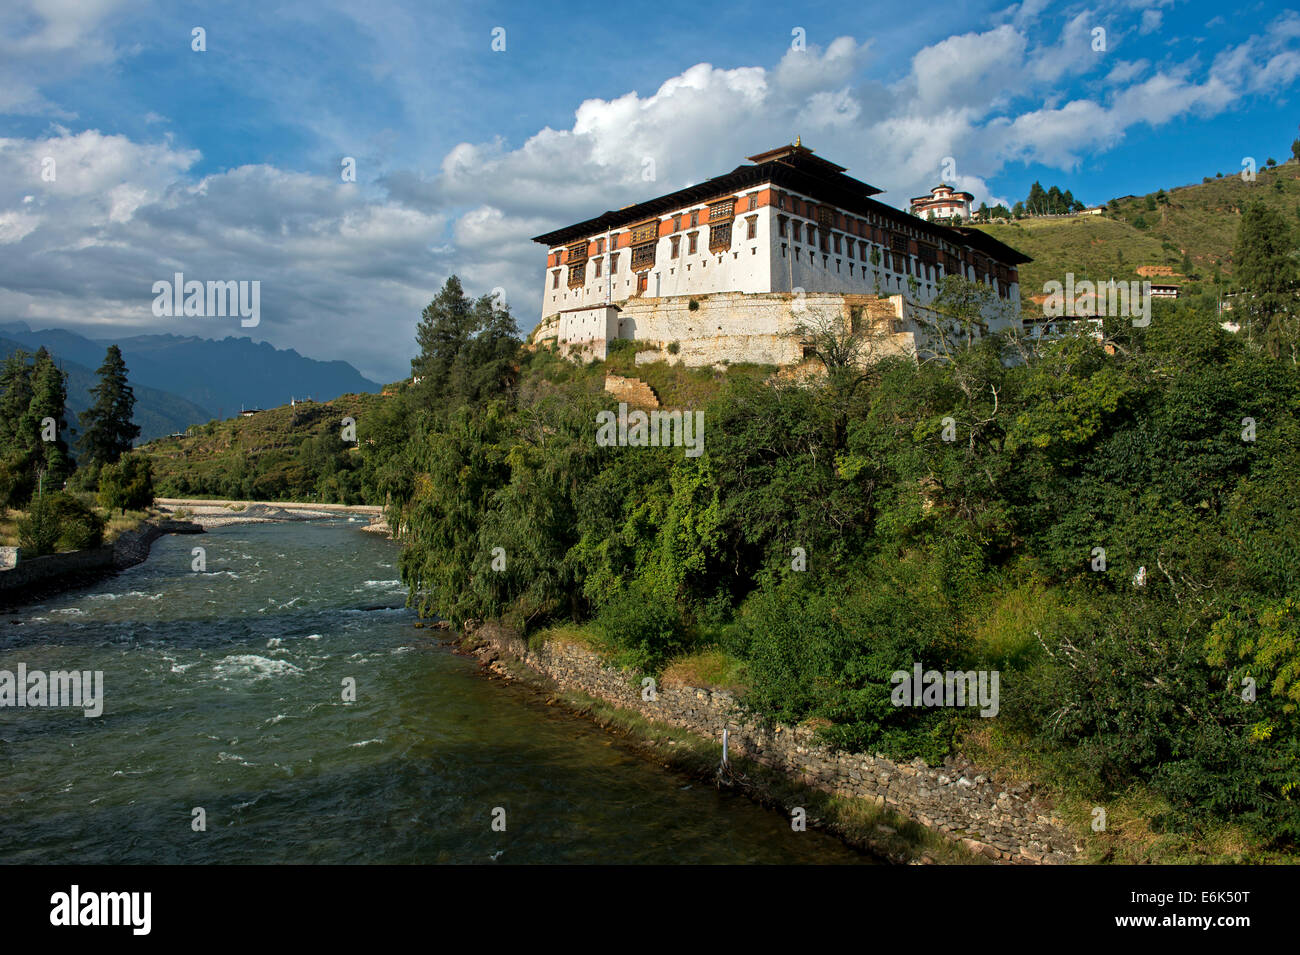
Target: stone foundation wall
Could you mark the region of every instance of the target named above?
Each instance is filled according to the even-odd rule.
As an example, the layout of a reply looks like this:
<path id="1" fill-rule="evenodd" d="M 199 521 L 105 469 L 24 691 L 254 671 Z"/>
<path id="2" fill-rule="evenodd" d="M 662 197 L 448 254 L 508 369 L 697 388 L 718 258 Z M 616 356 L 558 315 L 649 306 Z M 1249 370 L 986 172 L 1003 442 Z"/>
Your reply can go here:
<path id="1" fill-rule="evenodd" d="M 0 573 L 0 593 L 11 595 L 22 589 L 30 588 L 61 577 L 84 573 L 109 570 L 113 568 L 113 548 L 110 544 L 96 548 L 22 559 L 13 567 Z"/>
<path id="2" fill-rule="evenodd" d="M 93 548 L 29 558 L 21 558 L 8 569 L 0 570 L 0 594 L 8 598 L 21 597 L 20 591 L 37 587 L 64 578 L 76 577 L 85 574 L 124 569 L 147 559 L 152 543 L 165 533 L 203 533 L 202 525 L 187 522 L 165 520 L 146 524 L 141 530 L 124 532 L 112 543 Z"/>
<path id="3" fill-rule="evenodd" d="M 903 764 L 875 755 L 836 753 L 815 740 L 813 731 L 805 727 L 765 726 L 745 715 L 730 692 L 680 685 L 659 686 L 655 702 L 642 700 L 640 678 L 608 666 L 592 651 L 574 644 L 553 641 L 533 652 L 515 632 L 490 622 L 472 633 L 493 653 L 513 657 L 565 688 L 578 690 L 607 703 L 637 712 L 648 719 L 682 728 L 721 743 L 722 730 L 728 729 L 731 751 L 783 772 L 811 787 L 845 796 L 872 800 L 966 845 L 969 849 L 1001 862 L 1062 864 L 1074 861 L 1075 849 L 1066 828 L 1034 796 L 1030 784 L 1001 785 L 961 758 L 951 759 L 941 767 L 929 767 L 920 761 Z"/>

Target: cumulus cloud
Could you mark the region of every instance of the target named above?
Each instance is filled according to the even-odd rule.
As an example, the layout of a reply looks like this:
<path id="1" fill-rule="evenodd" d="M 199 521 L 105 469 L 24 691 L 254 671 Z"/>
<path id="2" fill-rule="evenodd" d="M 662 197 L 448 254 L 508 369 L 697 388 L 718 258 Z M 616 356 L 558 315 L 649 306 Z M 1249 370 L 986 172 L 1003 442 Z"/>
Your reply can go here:
<path id="1" fill-rule="evenodd" d="M 525 332 L 538 317 L 543 277 L 542 251 L 530 237 L 728 171 L 750 154 L 802 137 L 804 144 L 886 191 L 882 199 L 900 207 L 944 178 L 992 205 L 1002 200 L 987 184 L 1011 162 L 1033 162 L 1071 170 L 1086 156 L 1117 146 L 1131 128 L 1226 110 L 1243 97 L 1282 88 L 1300 79 L 1300 15 L 1286 12 L 1255 36 L 1222 50 L 1209 65 L 1116 58 L 1124 23 L 1133 35 L 1165 4 L 1111 3 L 1105 15 L 1117 17 L 1105 56 L 1092 49 L 1092 28 L 1102 22 L 1090 10 L 1071 15 L 1049 32 L 1042 28 L 1045 3 L 1029 0 L 1005 10 L 995 26 L 939 39 L 921 48 L 886 76 L 872 75 L 878 51 L 849 36 L 785 53 L 771 66 L 694 64 L 644 93 L 632 91 L 573 104 L 571 117 L 511 142 L 503 137 L 456 143 L 437 150 L 427 170 L 395 166 L 370 185 L 341 183 L 337 175 L 288 170 L 268 161 L 197 175 L 203 156 L 164 137 L 151 143 L 93 130 L 0 140 L 0 317 L 67 324 L 103 334 L 164 331 L 220 337 L 245 331 L 210 320 L 153 319 L 151 283 L 178 270 L 195 279 L 261 279 L 263 319 L 256 336 L 321 358 L 344 358 L 385 381 L 405 373 L 418 313 L 447 275 L 456 271 L 475 295 L 502 287 Z M 5 47 L 21 57 L 87 40 L 82 27 L 45 31 L 38 16 Z M 107 41 L 89 43 L 74 56 L 111 56 Z M 90 9 L 102 22 L 116 7 L 103 0 Z M 59 170 L 53 183 L 40 178 L 46 156 Z M 169 126 L 162 117 L 150 117 L 154 134 Z"/>

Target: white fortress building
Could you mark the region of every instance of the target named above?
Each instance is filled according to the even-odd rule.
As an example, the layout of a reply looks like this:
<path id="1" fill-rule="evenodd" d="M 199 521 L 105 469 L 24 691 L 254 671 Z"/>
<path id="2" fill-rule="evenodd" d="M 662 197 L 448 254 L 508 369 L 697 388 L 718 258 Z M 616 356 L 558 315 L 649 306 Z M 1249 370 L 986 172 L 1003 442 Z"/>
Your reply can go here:
<path id="1" fill-rule="evenodd" d="M 956 191 L 944 183 L 933 188 L 928 195 L 910 199 L 911 213 L 925 220 L 951 220 L 958 217 L 967 222 L 972 216 L 973 195 L 963 191 Z"/>
<path id="2" fill-rule="evenodd" d="M 638 364 L 667 358 L 695 365 L 742 362 L 795 365 L 810 353 L 799 331 L 827 314 L 856 331 L 869 328 L 898 337 L 896 347 L 915 350 L 918 314 L 935 298 L 944 275 L 957 274 L 988 285 L 1005 301 L 1007 316 L 1019 312 L 1018 266 L 1030 258 L 977 230 L 951 227 L 919 218 L 871 198 L 881 191 L 845 174 L 845 168 L 823 159 L 798 142 L 749 157 L 750 163 L 707 181 L 535 237 L 548 250 L 541 322 L 530 339 L 535 345 L 549 341 L 580 357 L 605 357 L 610 340 L 636 340 Z"/>

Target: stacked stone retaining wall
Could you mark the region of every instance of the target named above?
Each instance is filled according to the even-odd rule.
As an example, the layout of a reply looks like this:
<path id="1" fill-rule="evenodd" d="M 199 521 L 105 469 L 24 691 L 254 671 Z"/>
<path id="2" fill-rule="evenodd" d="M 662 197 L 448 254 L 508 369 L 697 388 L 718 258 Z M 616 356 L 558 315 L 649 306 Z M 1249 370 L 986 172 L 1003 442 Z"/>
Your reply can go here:
<path id="1" fill-rule="evenodd" d="M 533 651 L 517 633 L 496 623 L 486 623 L 472 632 L 488 651 L 515 658 L 565 688 L 576 689 L 605 702 L 720 742 L 726 728 L 731 750 L 784 773 L 810 787 L 845 796 L 870 800 L 964 844 L 968 849 L 1000 862 L 1057 864 L 1073 862 L 1077 851 L 1067 829 L 1035 795 L 1030 783 L 1001 783 L 960 757 L 949 759 L 942 767 L 929 767 L 921 761 L 899 763 L 881 756 L 836 752 L 818 741 L 809 727 L 767 726 L 745 712 L 730 692 L 682 685 L 659 685 L 654 701 L 643 700 L 641 677 L 609 666 L 595 652 L 576 644 L 553 640 Z"/>

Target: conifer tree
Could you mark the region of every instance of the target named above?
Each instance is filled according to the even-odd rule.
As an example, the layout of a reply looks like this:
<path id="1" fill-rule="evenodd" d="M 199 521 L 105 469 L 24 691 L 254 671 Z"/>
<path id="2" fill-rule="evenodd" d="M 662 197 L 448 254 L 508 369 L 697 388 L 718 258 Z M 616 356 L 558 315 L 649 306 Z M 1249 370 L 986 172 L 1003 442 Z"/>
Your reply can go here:
<path id="1" fill-rule="evenodd" d="M 45 485 L 59 484 L 69 476 L 75 468 L 65 436 L 68 430 L 66 418 L 66 376 L 55 364 L 53 358 L 43 346 L 36 354 L 31 376 L 32 395 L 27 412 L 19 422 L 24 435 L 34 434 L 37 441 L 35 467 L 45 473 Z M 53 428 L 48 427 L 52 420 Z"/>
<path id="2" fill-rule="evenodd" d="M 1235 276 L 1241 287 L 1241 307 L 1245 313 L 1243 322 L 1250 338 L 1259 337 L 1268 353 L 1276 357 L 1286 351 L 1294 353 L 1296 348 L 1295 319 L 1300 311 L 1297 307 L 1297 265 L 1294 257 L 1295 241 L 1288 224 L 1280 213 L 1257 201 L 1246 209 L 1241 221 L 1234 250 Z"/>
<path id="3" fill-rule="evenodd" d="M 31 442 L 20 437 L 20 422 L 26 414 L 32 398 L 31 366 L 29 362 L 29 354 L 21 350 L 16 350 L 6 358 L 0 372 L 0 457 L 7 459 L 25 452 L 30 449 Z"/>
<path id="4" fill-rule="evenodd" d="M 99 382 L 91 391 L 93 403 L 80 417 L 83 434 L 78 446 L 87 464 L 100 465 L 114 462 L 131 449 L 132 442 L 140 433 L 140 427 L 132 422 L 135 398 L 128 380 L 128 371 L 118 346 L 110 345 L 103 363 L 98 370 Z"/>

